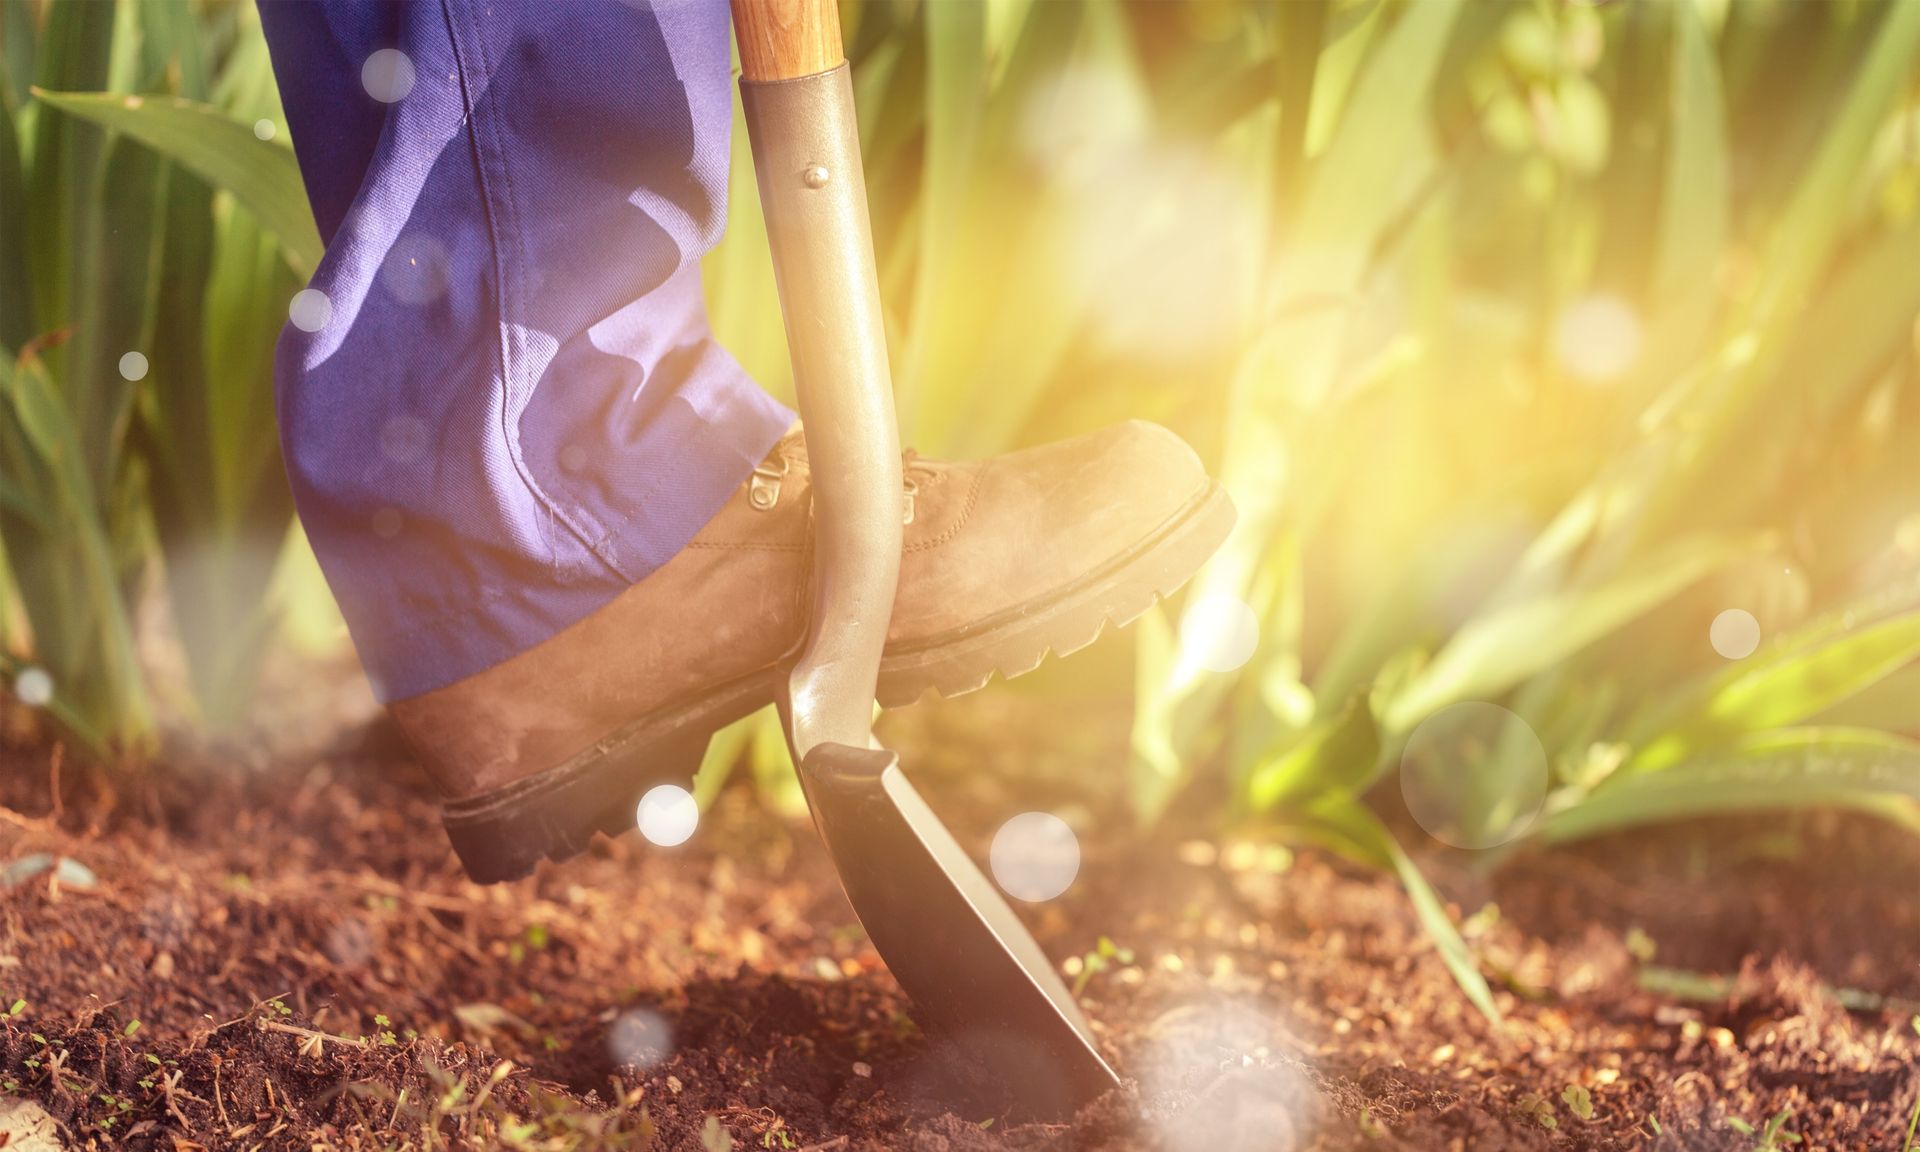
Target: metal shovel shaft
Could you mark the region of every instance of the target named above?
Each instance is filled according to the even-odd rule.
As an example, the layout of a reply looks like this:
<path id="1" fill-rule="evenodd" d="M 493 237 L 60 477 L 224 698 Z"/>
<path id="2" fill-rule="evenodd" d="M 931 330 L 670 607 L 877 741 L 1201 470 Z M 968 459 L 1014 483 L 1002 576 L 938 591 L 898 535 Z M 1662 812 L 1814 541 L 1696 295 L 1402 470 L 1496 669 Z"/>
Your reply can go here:
<path id="1" fill-rule="evenodd" d="M 1030 1113 L 1063 1117 L 1117 1081 L 1092 1044 L 1084 1019 L 1042 951 L 871 734 L 872 705 L 899 573 L 903 513 L 900 453 L 848 66 L 842 56 L 833 0 L 733 0 L 743 64 L 742 94 L 813 475 L 814 562 L 810 632 L 781 712 L 811 810 L 856 913 L 903 988 L 934 1023 L 988 1061 Z"/>
<path id="2" fill-rule="evenodd" d="M 899 572 L 902 510 L 900 453 L 849 72 L 844 61 L 831 71 L 793 79 L 742 83 L 742 93 L 809 453 L 814 503 L 813 621 L 832 624 L 815 627 L 790 680 L 796 757 L 824 740 L 863 747 L 870 740 L 871 704 Z"/>

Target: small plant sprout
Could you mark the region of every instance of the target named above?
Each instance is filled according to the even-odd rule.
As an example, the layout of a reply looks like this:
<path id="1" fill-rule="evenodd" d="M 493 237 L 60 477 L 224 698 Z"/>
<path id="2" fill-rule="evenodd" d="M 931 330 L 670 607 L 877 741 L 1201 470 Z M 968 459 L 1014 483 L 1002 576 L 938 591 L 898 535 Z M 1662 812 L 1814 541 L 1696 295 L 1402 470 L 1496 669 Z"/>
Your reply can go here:
<path id="1" fill-rule="evenodd" d="M 1802 1142 L 1802 1136 L 1785 1130 L 1785 1126 L 1792 1116 L 1792 1109 L 1782 1109 L 1758 1127 L 1739 1117 L 1729 1117 L 1727 1123 L 1728 1127 L 1744 1135 L 1757 1137 L 1752 1152 L 1774 1152 Z"/>
<path id="2" fill-rule="evenodd" d="M 1518 1114 L 1530 1116 L 1543 1128 L 1556 1129 L 1558 1125 L 1557 1117 L 1553 1105 L 1544 1097 L 1536 1093 L 1528 1093 L 1521 1096 L 1516 1106 Z"/>
<path id="3" fill-rule="evenodd" d="M 1563 1091 L 1562 1100 L 1576 1117 L 1582 1121 L 1589 1121 L 1593 1118 L 1594 1110 L 1590 1091 L 1581 1085 L 1569 1085 Z"/>
<path id="4" fill-rule="evenodd" d="M 1067 966 L 1071 970 L 1067 973 L 1075 978 L 1071 991 L 1077 998 L 1096 974 L 1107 970 L 1115 965 L 1125 966 L 1134 963 L 1135 955 L 1131 949 L 1116 945 L 1109 937 L 1100 936 L 1095 949 L 1079 957 L 1072 958 Z"/>
<path id="5" fill-rule="evenodd" d="M 13 1001 L 6 1014 L 10 1018 L 18 1018 L 24 1014 L 28 1006 L 28 1001 L 23 998 Z M 1920 1018 L 1917 1018 L 1917 1022 L 1920 1022 Z"/>
<path id="6" fill-rule="evenodd" d="M 1760 1149 L 1772 1150 L 1802 1143 L 1801 1135 L 1786 1131 L 1784 1126 L 1792 1116 L 1792 1109 L 1783 1109 L 1768 1120 L 1762 1127 Z"/>
<path id="7" fill-rule="evenodd" d="M 1653 961 L 1657 952 L 1657 943 L 1643 929 L 1636 925 L 1629 928 L 1625 936 L 1624 944 L 1628 952 L 1640 963 L 1647 964 Z"/>

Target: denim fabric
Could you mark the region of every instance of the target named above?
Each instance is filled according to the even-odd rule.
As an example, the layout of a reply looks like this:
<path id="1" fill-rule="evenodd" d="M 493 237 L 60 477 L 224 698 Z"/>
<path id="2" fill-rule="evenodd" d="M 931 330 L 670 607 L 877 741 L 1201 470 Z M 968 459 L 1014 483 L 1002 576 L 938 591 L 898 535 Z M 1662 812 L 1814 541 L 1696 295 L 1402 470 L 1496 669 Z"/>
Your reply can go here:
<path id="1" fill-rule="evenodd" d="M 325 294 L 331 313 L 308 296 L 278 344 L 276 387 L 284 452 L 299 511 L 378 696 L 395 700 L 443 686 L 529 648 L 590 613 L 672 557 L 720 507 L 793 420 L 710 337 L 697 264 L 724 228 L 731 117 L 727 6 L 717 0 L 523 2 L 519 0 L 267 0 L 260 8 L 296 152 L 327 252 L 309 287 Z M 388 64 L 364 85 L 363 66 L 381 48 L 403 52 L 414 82 L 397 102 Z"/>

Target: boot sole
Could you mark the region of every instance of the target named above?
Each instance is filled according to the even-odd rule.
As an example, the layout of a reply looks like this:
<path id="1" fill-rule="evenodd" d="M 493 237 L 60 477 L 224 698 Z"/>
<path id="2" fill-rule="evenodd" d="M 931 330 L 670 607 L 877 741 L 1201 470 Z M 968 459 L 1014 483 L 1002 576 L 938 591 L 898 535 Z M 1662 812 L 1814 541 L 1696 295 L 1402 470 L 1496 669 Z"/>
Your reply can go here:
<path id="1" fill-rule="evenodd" d="M 469 877 L 480 884 L 508 881 L 528 876 L 541 859 L 563 860 L 584 851 L 598 832 L 614 837 L 634 827 L 637 801 L 652 785 L 691 782 L 713 732 L 775 700 L 792 664 L 786 660 L 619 728 L 564 763 L 476 797 L 450 802 L 443 808 L 443 824 Z M 1221 546 L 1235 521 L 1234 509 L 1223 489 L 1209 486 L 1157 533 L 1101 569 L 1047 597 L 946 633 L 890 648 L 881 665 L 877 696 L 883 707 L 900 707 L 931 693 L 948 698 L 979 690 L 997 675 L 1008 680 L 1034 669 L 1050 654 L 1065 656 L 1093 643 L 1108 626 L 1123 628 L 1176 590 Z"/>

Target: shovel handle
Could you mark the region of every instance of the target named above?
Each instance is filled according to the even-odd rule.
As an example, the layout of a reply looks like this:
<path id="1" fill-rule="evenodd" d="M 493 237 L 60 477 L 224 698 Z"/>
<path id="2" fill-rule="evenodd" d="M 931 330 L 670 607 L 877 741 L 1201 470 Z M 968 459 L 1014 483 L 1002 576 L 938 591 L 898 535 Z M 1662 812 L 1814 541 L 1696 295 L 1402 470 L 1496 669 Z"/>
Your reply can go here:
<path id="1" fill-rule="evenodd" d="M 836 0 L 731 0 L 732 16 L 745 80 L 760 82 L 794 79 L 831 71 L 845 59 Z"/>
<path id="2" fill-rule="evenodd" d="M 793 367 L 796 399 L 805 427 L 811 475 L 814 574 L 809 639 L 788 677 L 788 736 L 797 764 L 816 743 L 869 746 L 876 682 L 891 614 L 902 548 L 902 467 L 850 72 L 839 44 L 840 30 L 833 0 L 731 0 L 743 63 L 742 102 Z"/>

